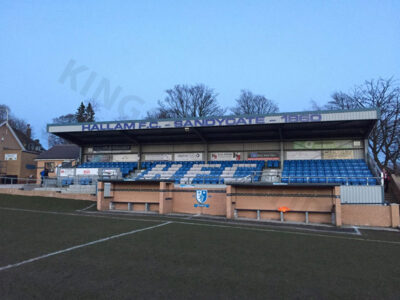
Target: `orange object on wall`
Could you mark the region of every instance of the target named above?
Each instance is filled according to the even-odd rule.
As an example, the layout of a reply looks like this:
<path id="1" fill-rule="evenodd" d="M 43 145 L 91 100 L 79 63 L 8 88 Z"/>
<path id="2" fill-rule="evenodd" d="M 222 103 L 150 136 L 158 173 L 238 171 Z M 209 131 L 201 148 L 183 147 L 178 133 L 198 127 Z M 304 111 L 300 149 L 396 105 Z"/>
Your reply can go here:
<path id="1" fill-rule="evenodd" d="M 283 213 L 290 211 L 290 209 L 288 207 L 284 206 L 283 207 L 279 207 L 278 210 L 280 212 L 285 212 Z"/>

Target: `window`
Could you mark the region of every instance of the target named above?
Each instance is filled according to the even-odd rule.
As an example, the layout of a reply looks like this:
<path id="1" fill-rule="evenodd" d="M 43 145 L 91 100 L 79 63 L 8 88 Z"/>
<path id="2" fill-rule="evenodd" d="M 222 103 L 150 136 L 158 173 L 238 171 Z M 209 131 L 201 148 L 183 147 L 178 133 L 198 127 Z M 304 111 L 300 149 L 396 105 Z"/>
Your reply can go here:
<path id="1" fill-rule="evenodd" d="M 46 169 L 51 173 L 55 172 L 54 171 L 54 166 L 55 168 L 54 163 L 55 162 L 46 162 L 45 165 L 45 169 Z"/>

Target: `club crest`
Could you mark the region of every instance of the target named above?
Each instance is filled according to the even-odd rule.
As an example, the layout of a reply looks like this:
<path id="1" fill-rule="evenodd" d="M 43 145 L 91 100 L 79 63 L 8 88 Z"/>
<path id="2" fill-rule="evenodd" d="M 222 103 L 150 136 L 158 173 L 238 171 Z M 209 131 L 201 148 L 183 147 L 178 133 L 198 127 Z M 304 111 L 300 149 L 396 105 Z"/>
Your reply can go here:
<path id="1" fill-rule="evenodd" d="M 197 190 L 196 193 L 196 199 L 198 203 L 203 204 L 207 201 L 208 195 L 208 191 L 206 190 Z"/>
<path id="2" fill-rule="evenodd" d="M 205 204 L 208 198 L 208 191 L 206 190 L 196 190 L 195 198 L 196 198 L 197 203 L 193 205 L 195 206 L 193 207 L 204 207 L 208 208 L 209 206 L 209 204 Z"/>

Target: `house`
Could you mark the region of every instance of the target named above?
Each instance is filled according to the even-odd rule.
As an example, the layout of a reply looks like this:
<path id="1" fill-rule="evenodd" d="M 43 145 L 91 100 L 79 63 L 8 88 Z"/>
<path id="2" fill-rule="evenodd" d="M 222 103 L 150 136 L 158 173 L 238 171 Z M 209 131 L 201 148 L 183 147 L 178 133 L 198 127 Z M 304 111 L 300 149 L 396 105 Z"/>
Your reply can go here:
<path id="1" fill-rule="evenodd" d="M 80 147 L 76 145 L 72 144 L 62 144 L 54 146 L 48 150 L 43 152 L 35 159 L 36 163 L 36 177 L 40 179 L 40 172 L 46 169 L 49 171 L 48 177 L 57 177 L 57 167 L 72 167 L 76 165 L 79 159 L 80 155 Z"/>
<path id="2" fill-rule="evenodd" d="M 23 179 L 31 178 L 35 178 L 36 174 L 36 167 L 35 160 L 44 149 L 38 140 L 33 140 L 31 137 L 31 129 L 29 125 L 25 133 L 14 128 L 6 121 L 0 124 L 0 183 L 27 182 Z"/>

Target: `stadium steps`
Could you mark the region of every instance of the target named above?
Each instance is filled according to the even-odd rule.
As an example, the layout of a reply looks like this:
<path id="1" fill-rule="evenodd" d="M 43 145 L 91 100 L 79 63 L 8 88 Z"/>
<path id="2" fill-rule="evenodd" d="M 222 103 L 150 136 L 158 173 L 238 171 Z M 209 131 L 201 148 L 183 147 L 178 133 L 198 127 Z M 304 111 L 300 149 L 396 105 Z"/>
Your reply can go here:
<path id="1" fill-rule="evenodd" d="M 133 178 L 134 176 L 136 178 L 141 172 L 145 170 L 146 169 L 136 169 L 133 174 Z"/>
<path id="2" fill-rule="evenodd" d="M 61 191 L 62 194 L 96 194 L 96 185 L 71 185 L 66 189 Z"/>
<path id="3" fill-rule="evenodd" d="M 397 177 L 395 174 L 392 174 L 392 179 L 390 183 L 389 190 L 392 193 L 393 199 L 394 197 L 393 202 L 398 203 L 400 203 L 400 178 L 399 174 Z"/>
<path id="4" fill-rule="evenodd" d="M 262 170 L 261 181 L 264 182 L 279 182 L 280 180 L 281 169 L 272 169 L 266 168 Z"/>
<path id="5" fill-rule="evenodd" d="M 37 188 L 41 186 L 37 184 L 26 184 L 24 185 L 23 185 L 22 189 L 27 191 L 31 191 L 36 189 Z"/>
<path id="6" fill-rule="evenodd" d="M 384 201 L 388 203 L 395 203 L 397 202 L 395 198 L 391 192 L 386 192 L 384 196 Z"/>
<path id="7" fill-rule="evenodd" d="M 35 191 L 43 191 L 58 192 L 63 192 L 61 191 L 66 190 L 66 188 L 50 187 L 38 187 L 33 190 Z"/>

